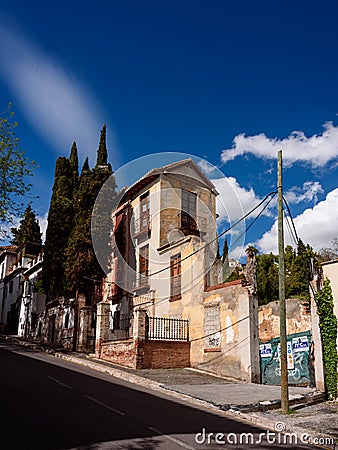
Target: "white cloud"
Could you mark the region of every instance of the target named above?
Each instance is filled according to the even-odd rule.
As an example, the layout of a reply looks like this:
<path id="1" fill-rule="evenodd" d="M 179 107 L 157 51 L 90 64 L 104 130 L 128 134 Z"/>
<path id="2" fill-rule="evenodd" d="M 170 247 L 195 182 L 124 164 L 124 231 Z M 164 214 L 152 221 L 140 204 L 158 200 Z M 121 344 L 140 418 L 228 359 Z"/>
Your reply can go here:
<path id="1" fill-rule="evenodd" d="M 211 180 L 219 193 L 219 195 L 216 199 L 216 209 L 221 221 L 227 220 L 236 221 L 241 218 L 259 203 L 262 199 L 254 193 L 253 188 L 247 189 L 240 186 L 236 178 L 232 177 L 225 177 L 223 178 Z M 269 207 L 264 213 L 265 215 L 270 216 Z M 254 217 L 258 211 L 257 211 L 253 213 Z"/>
<path id="2" fill-rule="evenodd" d="M 35 129 L 39 132 L 55 151 L 67 153 L 70 149 L 72 142 L 77 141 L 81 156 L 89 155 L 93 164 L 99 137 L 99 131 L 102 126 L 103 122 L 101 109 L 96 100 L 72 73 L 64 68 L 52 57 L 23 35 L 20 29 L 8 18 L 0 24 L 0 75 L 12 92 L 25 115 Z"/>
<path id="3" fill-rule="evenodd" d="M 288 203 L 292 203 L 297 204 L 303 202 L 309 202 L 313 201 L 314 203 L 318 203 L 318 195 L 325 193 L 321 185 L 318 181 L 305 181 L 302 188 L 295 186 L 293 187 L 285 193 L 285 197 Z"/>
<path id="4" fill-rule="evenodd" d="M 328 247 L 333 237 L 338 235 L 337 227 L 338 219 L 338 187 L 327 194 L 325 199 L 317 204 L 312 208 L 308 208 L 295 218 L 294 221 L 298 236 L 307 244 L 308 243 L 317 251 L 323 247 Z M 277 223 L 275 222 L 271 229 L 264 234 L 261 239 L 257 241 L 256 245 L 264 252 L 277 252 Z M 286 224 L 284 228 L 285 240 L 285 245 L 291 244 L 291 240 L 288 234 Z"/>
<path id="5" fill-rule="evenodd" d="M 224 163 L 244 154 L 249 153 L 254 154 L 256 157 L 266 159 L 276 159 L 278 150 L 282 149 L 285 165 L 291 165 L 297 161 L 301 161 L 310 163 L 315 167 L 319 167 L 338 157 L 338 126 L 334 126 L 332 122 L 326 122 L 323 126 L 324 130 L 321 134 L 313 135 L 308 137 L 301 131 L 294 131 L 286 139 L 269 138 L 263 133 L 252 136 L 247 136 L 244 134 L 240 134 L 235 137 L 233 141 L 233 147 L 222 151 L 221 158 Z"/>

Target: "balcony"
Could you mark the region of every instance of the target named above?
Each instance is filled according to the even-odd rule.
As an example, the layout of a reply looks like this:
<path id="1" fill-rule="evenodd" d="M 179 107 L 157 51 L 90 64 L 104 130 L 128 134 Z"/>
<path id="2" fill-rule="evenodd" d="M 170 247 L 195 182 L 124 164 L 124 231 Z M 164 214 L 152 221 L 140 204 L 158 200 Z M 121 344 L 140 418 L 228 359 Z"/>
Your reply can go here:
<path id="1" fill-rule="evenodd" d="M 145 234 L 149 237 L 151 232 L 151 217 L 150 215 L 146 215 L 134 220 L 132 230 L 132 236 L 135 237 L 139 237 Z"/>
<path id="2" fill-rule="evenodd" d="M 150 281 L 149 276 L 146 275 L 142 273 L 138 273 L 135 280 L 134 279 L 133 287 L 133 291 L 143 291 L 145 292 L 149 290 L 150 285 Z"/>
<path id="3" fill-rule="evenodd" d="M 196 235 L 198 236 L 205 235 L 207 230 L 207 221 L 205 217 L 195 216 L 193 217 L 186 212 L 180 211 L 178 215 L 180 219 L 180 223 L 179 227 L 182 232 L 186 235 Z"/>

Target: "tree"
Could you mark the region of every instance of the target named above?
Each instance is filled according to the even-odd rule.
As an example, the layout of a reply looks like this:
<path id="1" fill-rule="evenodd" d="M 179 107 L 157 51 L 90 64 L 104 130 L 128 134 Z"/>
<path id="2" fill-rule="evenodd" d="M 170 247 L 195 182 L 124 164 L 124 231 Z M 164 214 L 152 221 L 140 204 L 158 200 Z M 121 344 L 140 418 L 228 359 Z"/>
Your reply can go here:
<path id="1" fill-rule="evenodd" d="M 43 268 L 43 285 L 48 298 L 51 300 L 64 294 L 64 263 L 68 240 L 70 234 L 73 226 L 73 200 L 74 186 L 73 171 L 68 158 L 64 157 L 58 157 L 56 164 L 52 194 L 48 216 L 48 224 L 46 234 Z"/>
<path id="2" fill-rule="evenodd" d="M 305 245 L 301 239 L 299 239 L 297 249 L 297 254 L 291 252 L 291 251 L 287 246 L 286 271 L 287 269 L 286 278 L 286 297 L 298 297 L 309 300 L 309 284 L 312 279 L 313 274 L 312 273 L 313 265 L 317 258 L 317 255 L 309 244 Z"/>
<path id="3" fill-rule="evenodd" d="M 20 222 L 19 228 L 12 228 L 11 230 L 13 237 L 11 244 L 16 245 L 20 245 L 27 242 L 42 244 L 40 226 L 35 214 L 30 205 L 28 205 L 25 211 L 24 217 Z"/>
<path id="4" fill-rule="evenodd" d="M 74 189 L 76 189 L 78 182 L 79 175 L 78 164 L 79 164 L 78 159 L 78 154 L 76 142 L 74 141 L 71 148 L 71 151 L 69 159 L 70 165 L 73 172 L 73 177 Z"/>
<path id="5" fill-rule="evenodd" d="M 279 289 L 278 266 L 278 257 L 271 253 L 269 254 L 261 254 L 256 256 L 257 262 L 257 289 L 259 304 L 261 305 L 269 303 L 271 301 L 278 300 L 279 296 Z"/>
<path id="6" fill-rule="evenodd" d="M 106 124 L 104 124 L 102 130 L 101 128 L 99 146 L 97 152 L 97 158 L 96 167 L 100 167 L 101 166 L 105 167 L 107 164 L 107 158 L 108 156 L 106 144 Z"/>
<path id="7" fill-rule="evenodd" d="M 319 258 L 321 262 L 324 262 L 332 260 L 338 259 L 338 238 L 336 237 L 331 240 L 331 246 L 329 247 L 325 247 L 320 249 L 318 253 L 319 253 Z"/>
<path id="8" fill-rule="evenodd" d="M 6 226 L 13 223 L 14 218 L 22 214 L 24 210 L 25 203 L 22 199 L 28 194 L 31 188 L 31 184 L 27 183 L 26 176 L 32 175 L 33 168 L 36 167 L 35 162 L 26 158 L 25 153 L 19 146 L 19 140 L 16 136 L 16 128 L 18 124 L 13 119 L 14 114 L 11 110 L 11 103 L 7 109 L 0 117 L 0 238 L 7 236 Z"/>
<path id="9" fill-rule="evenodd" d="M 74 226 L 70 235 L 67 250 L 67 254 L 64 262 L 65 280 L 68 295 L 76 295 L 76 291 L 86 294 L 87 302 L 92 304 L 95 300 L 94 280 L 101 280 L 105 274 L 97 260 L 94 250 L 92 240 L 91 219 L 95 202 L 100 191 L 103 185 L 112 174 L 112 169 L 107 160 L 106 135 L 106 126 L 104 125 L 101 131 L 99 145 L 97 152 L 97 160 L 96 165 L 92 171 L 89 169 L 88 158 L 84 163 L 79 180 L 79 185 L 74 197 Z M 106 211 L 107 215 L 103 215 L 96 223 L 97 228 L 94 232 L 98 233 L 105 232 L 109 240 L 109 235 L 110 223 L 105 219 L 110 216 L 110 212 L 102 207 L 102 212 Z"/>

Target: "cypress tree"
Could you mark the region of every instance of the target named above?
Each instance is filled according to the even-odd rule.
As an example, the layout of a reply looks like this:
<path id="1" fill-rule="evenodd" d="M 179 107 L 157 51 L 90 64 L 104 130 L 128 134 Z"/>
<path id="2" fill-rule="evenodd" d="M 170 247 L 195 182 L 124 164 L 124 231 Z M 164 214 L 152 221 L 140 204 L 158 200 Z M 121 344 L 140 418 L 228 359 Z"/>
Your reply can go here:
<path id="1" fill-rule="evenodd" d="M 107 165 L 107 159 L 108 157 L 106 143 L 106 124 L 104 124 L 102 130 L 101 128 L 99 145 L 97 153 L 97 159 L 96 166 L 103 166 Z"/>
<path id="2" fill-rule="evenodd" d="M 40 244 L 42 243 L 40 226 L 35 214 L 30 205 L 28 205 L 25 211 L 23 219 L 20 222 L 20 226 L 17 228 L 12 228 L 11 230 L 13 237 L 11 244 L 16 245 L 20 245 L 27 242 Z"/>
<path id="3" fill-rule="evenodd" d="M 79 173 L 78 166 L 78 152 L 76 142 L 74 141 L 71 148 L 71 151 L 69 159 L 70 165 L 73 172 L 73 177 L 74 187 L 76 187 L 78 182 Z"/>
<path id="4" fill-rule="evenodd" d="M 67 255 L 64 266 L 65 272 L 65 279 L 68 295 L 75 295 L 77 291 L 86 295 L 87 303 L 91 304 L 96 301 L 93 280 L 101 280 L 105 274 L 96 258 L 92 242 L 91 229 L 91 221 L 94 204 L 101 189 L 106 180 L 112 175 L 112 170 L 111 166 L 107 161 L 106 134 L 106 125 L 101 130 L 99 146 L 97 152 L 97 159 L 95 168 L 91 171 L 88 162 L 88 157 L 85 161 L 79 179 L 79 186 L 74 196 L 74 226 L 70 235 L 67 251 Z M 107 226 L 105 218 L 100 219 L 99 228 L 104 227 L 109 240 L 109 222 Z M 108 210 L 106 215 L 110 217 L 110 213 Z"/>
<path id="5" fill-rule="evenodd" d="M 64 294 L 64 260 L 69 238 L 73 225 L 73 200 L 74 184 L 73 171 L 69 160 L 65 157 L 58 157 L 56 164 L 52 194 L 48 216 L 48 224 L 46 234 L 43 269 L 43 285 L 49 301 Z"/>

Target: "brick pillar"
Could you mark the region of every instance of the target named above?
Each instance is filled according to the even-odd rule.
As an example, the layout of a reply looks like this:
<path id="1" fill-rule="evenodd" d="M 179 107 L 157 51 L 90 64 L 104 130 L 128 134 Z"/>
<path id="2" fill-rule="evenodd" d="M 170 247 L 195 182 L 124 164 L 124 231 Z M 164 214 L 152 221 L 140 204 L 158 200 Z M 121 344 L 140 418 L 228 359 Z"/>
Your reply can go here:
<path id="1" fill-rule="evenodd" d="M 88 344 L 87 340 L 89 332 L 91 321 L 91 307 L 89 306 L 85 306 L 80 308 L 79 321 L 78 341 L 77 346 L 77 351 L 86 351 L 88 348 Z"/>
<path id="2" fill-rule="evenodd" d="M 133 332 L 133 338 L 136 357 L 135 365 L 137 369 L 142 369 L 144 364 L 143 365 L 145 350 L 146 330 L 147 314 L 146 310 L 140 308 L 135 310 L 134 309 Z"/>
<path id="3" fill-rule="evenodd" d="M 101 302 L 97 304 L 97 314 L 96 331 L 95 352 L 95 356 L 99 358 L 101 351 L 101 342 L 109 340 L 110 328 L 110 303 L 105 302 Z"/>

